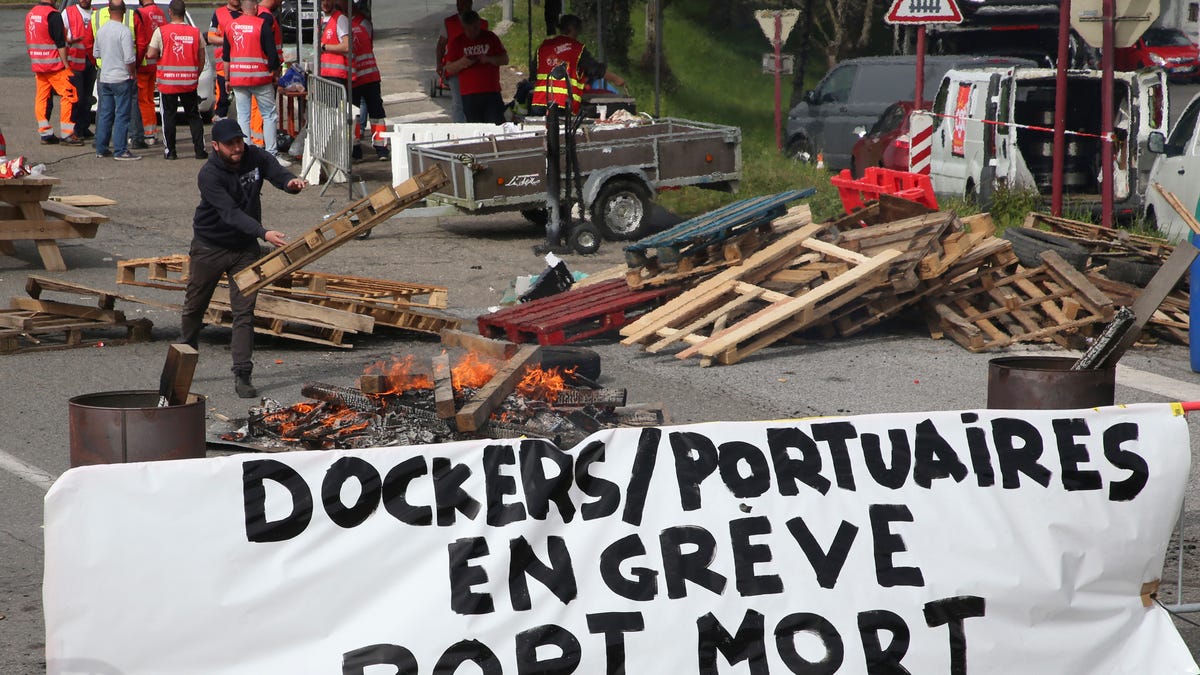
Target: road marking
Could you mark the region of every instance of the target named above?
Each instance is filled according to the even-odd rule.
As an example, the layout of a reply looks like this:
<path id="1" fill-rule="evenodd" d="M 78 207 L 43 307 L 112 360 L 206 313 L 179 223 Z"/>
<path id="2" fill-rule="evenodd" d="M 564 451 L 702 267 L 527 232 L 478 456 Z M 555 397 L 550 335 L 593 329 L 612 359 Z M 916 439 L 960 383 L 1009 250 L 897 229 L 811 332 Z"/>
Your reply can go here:
<path id="1" fill-rule="evenodd" d="M 1117 384 L 1165 397 L 1173 401 L 1200 401 L 1200 385 L 1117 364 Z"/>
<path id="2" fill-rule="evenodd" d="M 29 483 L 47 492 L 58 477 L 54 474 L 28 463 L 0 449 L 0 468 Z"/>

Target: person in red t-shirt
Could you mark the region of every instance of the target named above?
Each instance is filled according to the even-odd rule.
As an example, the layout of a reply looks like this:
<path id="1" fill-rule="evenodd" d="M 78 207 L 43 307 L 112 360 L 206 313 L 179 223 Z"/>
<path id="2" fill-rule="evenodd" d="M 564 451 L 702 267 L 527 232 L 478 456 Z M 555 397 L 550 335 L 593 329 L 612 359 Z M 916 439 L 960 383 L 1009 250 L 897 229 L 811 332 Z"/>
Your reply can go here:
<path id="1" fill-rule="evenodd" d="M 509 63 L 509 57 L 499 38 L 492 32 L 483 28 L 478 13 L 469 11 L 462 15 L 463 34 L 452 38 L 447 46 L 445 72 L 449 75 L 457 75 L 466 121 L 499 124 L 504 123 L 504 103 L 501 94 L 499 67 Z"/>

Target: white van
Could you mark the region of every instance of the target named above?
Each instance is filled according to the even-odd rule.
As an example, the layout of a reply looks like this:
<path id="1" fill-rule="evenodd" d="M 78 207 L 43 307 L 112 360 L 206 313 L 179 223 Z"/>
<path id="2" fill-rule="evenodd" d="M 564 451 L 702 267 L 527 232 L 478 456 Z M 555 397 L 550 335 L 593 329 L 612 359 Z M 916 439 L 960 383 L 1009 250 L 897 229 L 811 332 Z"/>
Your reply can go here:
<path id="1" fill-rule="evenodd" d="M 1052 187 L 1055 70 L 1017 67 L 951 70 L 943 79 L 933 104 L 934 126 L 931 168 L 932 187 L 940 195 L 964 197 L 987 204 L 996 188 L 1033 189 L 1048 197 Z M 1132 220 L 1141 209 L 1142 198 L 1154 157 L 1145 147 L 1151 132 L 1166 133 L 1168 121 L 1168 98 L 1165 72 L 1158 69 L 1114 74 L 1114 123 L 1116 139 L 1114 177 L 1115 216 Z M 1063 179 L 1065 202 L 1099 211 L 1101 200 L 1101 71 L 1068 71 L 1066 128 L 1079 134 L 1066 137 Z"/>
<path id="2" fill-rule="evenodd" d="M 1176 241 L 1187 238 L 1191 231 L 1184 221 L 1153 186 L 1156 182 L 1175 195 L 1186 209 L 1194 215 L 1200 195 L 1200 95 L 1194 96 L 1177 119 L 1168 139 L 1158 135 L 1151 137 L 1149 147 L 1151 152 L 1160 153 L 1153 165 L 1147 184 L 1144 217 L 1146 223 L 1155 226 L 1166 238 Z"/>

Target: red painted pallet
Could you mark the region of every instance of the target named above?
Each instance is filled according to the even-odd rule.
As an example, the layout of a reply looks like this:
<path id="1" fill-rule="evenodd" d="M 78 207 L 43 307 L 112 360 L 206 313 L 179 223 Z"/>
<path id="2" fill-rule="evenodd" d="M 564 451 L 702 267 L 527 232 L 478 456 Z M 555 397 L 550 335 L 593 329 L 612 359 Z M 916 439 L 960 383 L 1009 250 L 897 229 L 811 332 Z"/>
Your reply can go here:
<path id="1" fill-rule="evenodd" d="M 505 339 L 514 342 L 537 342 L 543 345 L 555 345 L 578 341 L 623 326 L 654 307 L 662 300 L 673 296 L 681 290 L 677 286 L 632 290 L 623 279 L 612 279 L 550 296 L 478 317 L 479 334 L 492 338 Z"/>

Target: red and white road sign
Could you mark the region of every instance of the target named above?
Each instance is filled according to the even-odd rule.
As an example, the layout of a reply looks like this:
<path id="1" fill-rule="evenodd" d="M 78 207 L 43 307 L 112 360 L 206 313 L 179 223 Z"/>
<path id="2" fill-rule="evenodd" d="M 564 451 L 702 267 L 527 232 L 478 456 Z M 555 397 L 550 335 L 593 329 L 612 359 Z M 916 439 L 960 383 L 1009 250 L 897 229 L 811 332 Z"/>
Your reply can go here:
<path id="1" fill-rule="evenodd" d="M 954 0 L 895 0 L 885 17 L 885 22 L 889 24 L 909 24 L 960 23 L 964 20 L 962 14 Z"/>
<path id="2" fill-rule="evenodd" d="M 910 130 L 909 169 L 910 173 L 929 175 L 931 168 L 931 156 L 933 125 L 933 118 L 929 114 L 913 113 L 910 118 Z"/>

